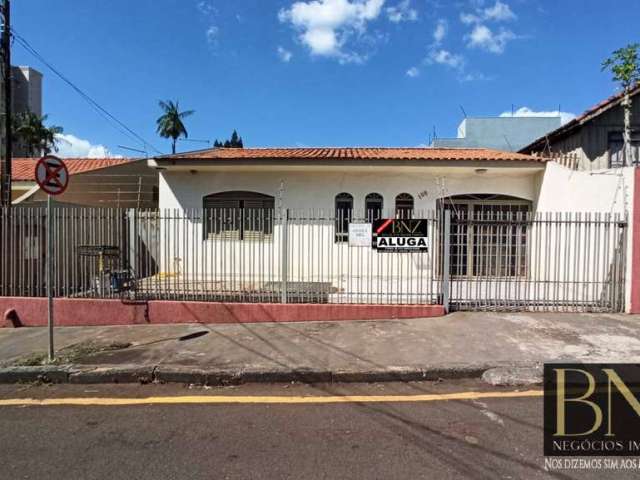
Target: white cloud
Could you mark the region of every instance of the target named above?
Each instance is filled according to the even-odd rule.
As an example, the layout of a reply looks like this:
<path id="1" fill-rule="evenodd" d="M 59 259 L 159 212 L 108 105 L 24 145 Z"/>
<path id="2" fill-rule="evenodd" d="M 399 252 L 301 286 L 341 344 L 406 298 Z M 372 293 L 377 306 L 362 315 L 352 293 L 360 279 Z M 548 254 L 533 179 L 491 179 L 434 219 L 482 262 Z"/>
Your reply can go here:
<path id="1" fill-rule="evenodd" d="M 219 29 L 216 25 L 211 25 L 206 31 L 205 35 L 208 43 L 213 46 L 217 46 L 218 42 Z"/>
<path id="2" fill-rule="evenodd" d="M 510 116 L 519 117 L 561 117 L 561 123 L 564 124 L 577 117 L 574 113 L 567 112 L 563 112 L 558 110 L 554 111 L 535 111 L 527 107 L 521 107 L 513 112 L 509 111 L 506 111 L 500 114 L 500 117 L 512 117 Z"/>
<path id="3" fill-rule="evenodd" d="M 485 20 L 502 21 L 516 20 L 516 16 L 507 4 L 503 3 L 498 0 L 494 6 L 483 9 L 483 16 Z"/>
<path id="4" fill-rule="evenodd" d="M 206 16 L 213 16 L 217 14 L 218 12 L 216 8 L 211 0 L 201 0 L 196 4 L 197 8 L 200 12 L 202 14 Z"/>
<path id="5" fill-rule="evenodd" d="M 469 25 L 481 21 L 481 18 L 476 15 L 468 13 L 461 13 L 460 16 L 460 21 L 465 24 Z"/>
<path id="6" fill-rule="evenodd" d="M 57 145 L 58 149 L 57 155 L 61 157 L 101 158 L 108 158 L 119 157 L 119 155 L 112 155 L 106 146 L 99 144 L 93 144 L 87 140 L 81 139 L 71 134 L 57 134 L 56 137 L 58 141 Z"/>
<path id="7" fill-rule="evenodd" d="M 447 33 L 447 22 L 443 19 L 439 19 L 436 25 L 436 27 L 433 33 L 434 43 L 436 45 L 440 45 L 445 37 Z"/>
<path id="8" fill-rule="evenodd" d="M 281 23 L 290 23 L 298 32 L 298 38 L 304 45 L 308 47 L 312 55 L 337 58 L 341 63 L 360 62 L 365 60 L 367 56 L 345 49 L 347 43 L 354 34 L 361 37 L 366 33 L 367 23 L 379 18 L 385 0 L 313 0 L 311 1 L 298 1 L 292 4 L 289 9 L 280 9 L 278 16 Z"/>
<path id="9" fill-rule="evenodd" d="M 455 69 L 459 69 L 463 67 L 464 63 L 464 59 L 461 55 L 452 53 L 450 51 L 443 49 L 439 49 L 437 50 L 432 50 L 429 54 L 428 61 L 439 64 L 448 66 Z"/>
<path id="10" fill-rule="evenodd" d="M 212 0 L 202 0 L 196 3 L 197 10 L 201 13 L 204 20 L 209 26 L 207 28 L 205 32 L 205 37 L 208 44 L 215 49 L 218 47 L 220 30 L 216 23 L 216 19 L 220 15 Z"/>
<path id="11" fill-rule="evenodd" d="M 411 0 L 401 0 L 397 5 L 389 7 L 386 10 L 387 16 L 390 21 L 394 23 L 398 23 L 406 21 L 416 21 L 418 18 L 418 14 L 417 10 L 411 7 Z"/>
<path id="12" fill-rule="evenodd" d="M 473 25 L 471 32 L 465 36 L 468 46 L 472 48 L 479 48 L 495 54 L 502 54 L 504 51 L 508 42 L 519 37 L 510 30 L 501 27 L 497 33 L 484 24 L 487 22 L 502 22 L 514 20 L 518 17 L 506 3 L 496 0 L 495 5 L 484 8 L 477 8 L 474 13 L 461 13 L 460 20 L 463 24 L 469 25 Z"/>
<path id="13" fill-rule="evenodd" d="M 485 75 L 481 72 L 474 72 L 472 73 L 464 73 L 459 76 L 458 80 L 461 82 L 470 82 L 479 81 L 490 80 L 493 78 Z"/>
<path id="14" fill-rule="evenodd" d="M 279 57 L 281 61 L 286 63 L 290 62 L 291 59 L 293 55 L 292 52 L 291 52 L 280 46 L 278 46 L 277 51 Z"/>
<path id="15" fill-rule="evenodd" d="M 497 22 L 515 20 L 517 17 L 508 5 L 497 0 L 493 6 L 482 9 L 483 8 L 478 8 L 475 13 L 461 13 L 460 18 L 461 22 L 468 25 L 476 23 L 481 23 L 487 21 L 493 21 Z"/>
<path id="16" fill-rule="evenodd" d="M 506 47 L 507 43 L 517 37 L 511 30 L 501 29 L 498 33 L 494 33 L 491 29 L 486 26 L 481 24 L 476 24 L 471 33 L 467 36 L 468 40 L 468 46 L 474 48 L 479 48 L 495 54 L 502 54 Z"/>
<path id="17" fill-rule="evenodd" d="M 406 71 L 406 75 L 409 77 L 414 78 L 419 76 L 420 74 L 420 70 L 416 67 L 415 66 L 410 68 Z"/>

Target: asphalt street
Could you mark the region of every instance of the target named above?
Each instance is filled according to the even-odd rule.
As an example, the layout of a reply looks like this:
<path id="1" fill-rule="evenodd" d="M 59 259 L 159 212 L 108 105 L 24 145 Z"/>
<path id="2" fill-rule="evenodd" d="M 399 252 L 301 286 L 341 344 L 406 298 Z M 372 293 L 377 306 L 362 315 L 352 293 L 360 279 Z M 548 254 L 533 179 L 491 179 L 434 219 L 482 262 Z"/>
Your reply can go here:
<path id="1" fill-rule="evenodd" d="M 499 389 L 471 380 L 450 382 L 324 385 L 253 385 L 205 389 L 199 387 L 118 385 L 0 386 L 0 402 L 10 399 L 99 399 L 103 404 L 42 406 L 0 404 L 0 479 L 323 479 L 443 479 L 628 478 L 637 478 L 637 471 L 546 470 L 542 450 L 542 398 L 533 394 L 518 398 L 504 397 L 515 389 Z M 198 403 L 199 397 L 236 396 L 238 403 Z M 116 405 L 119 399 L 146 398 L 152 404 Z M 471 399 L 447 400 L 439 395 L 471 393 Z M 339 403 L 323 403 L 323 399 L 347 396 L 358 396 Z M 431 395 L 427 401 L 407 401 L 417 395 Z M 295 401 L 280 404 L 282 396 Z M 187 395 L 194 403 L 180 403 Z M 383 401 L 393 394 L 394 402 Z M 311 397 L 315 403 L 303 403 Z"/>

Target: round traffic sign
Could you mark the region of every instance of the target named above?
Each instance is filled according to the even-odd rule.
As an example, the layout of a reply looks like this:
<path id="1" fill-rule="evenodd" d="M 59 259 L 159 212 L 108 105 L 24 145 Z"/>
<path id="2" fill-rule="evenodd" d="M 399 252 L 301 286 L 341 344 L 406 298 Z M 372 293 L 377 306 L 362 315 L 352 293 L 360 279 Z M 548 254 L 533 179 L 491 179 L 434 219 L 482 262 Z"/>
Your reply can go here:
<path id="1" fill-rule="evenodd" d="M 59 195 L 65 192 L 68 185 L 69 177 L 68 169 L 61 159 L 52 155 L 46 155 L 37 162 L 35 169 L 35 177 L 36 181 L 43 191 L 50 195 Z"/>

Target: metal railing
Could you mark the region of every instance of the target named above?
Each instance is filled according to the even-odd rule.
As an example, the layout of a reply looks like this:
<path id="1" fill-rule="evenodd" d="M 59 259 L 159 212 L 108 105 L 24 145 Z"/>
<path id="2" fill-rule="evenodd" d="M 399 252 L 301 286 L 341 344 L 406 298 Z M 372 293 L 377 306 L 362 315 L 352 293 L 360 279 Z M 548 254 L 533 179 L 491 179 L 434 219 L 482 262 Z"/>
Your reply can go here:
<path id="1" fill-rule="evenodd" d="M 472 310 L 544 310 L 567 311 L 623 311 L 625 304 L 625 273 L 627 242 L 627 218 L 618 214 L 586 213 L 475 212 L 471 214 L 463 212 L 452 212 L 450 237 L 451 301 L 454 308 Z"/>
<path id="2" fill-rule="evenodd" d="M 349 245 L 348 224 L 371 222 L 373 215 L 391 219 L 396 212 L 321 211 L 238 209 L 155 210 L 57 207 L 53 213 L 54 243 L 53 295 L 82 298 L 120 298 L 126 301 L 155 299 L 209 301 L 309 303 L 446 304 L 453 309 L 490 310 L 623 311 L 624 307 L 627 220 L 619 215 L 590 214 L 503 212 L 479 212 L 468 217 L 452 211 L 412 211 L 412 217 L 426 219 L 428 249 L 423 252 L 381 252 L 368 245 Z M 45 255 L 46 209 L 35 207 L 21 207 L 0 211 L 0 296 L 45 296 Z"/>

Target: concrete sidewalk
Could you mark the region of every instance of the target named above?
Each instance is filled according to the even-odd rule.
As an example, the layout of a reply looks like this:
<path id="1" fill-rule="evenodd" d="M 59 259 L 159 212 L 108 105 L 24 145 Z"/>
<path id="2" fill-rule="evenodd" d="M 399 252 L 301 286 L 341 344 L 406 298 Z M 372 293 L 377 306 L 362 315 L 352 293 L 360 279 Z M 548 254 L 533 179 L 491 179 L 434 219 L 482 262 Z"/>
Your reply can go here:
<path id="1" fill-rule="evenodd" d="M 148 326 L 70 327 L 56 329 L 56 350 L 72 363 L 49 366 L 14 366 L 37 363 L 47 349 L 47 331 L 43 328 L 0 329 L 0 382 L 44 380 L 77 383 L 155 381 L 220 384 L 259 381 L 359 381 L 412 380 L 480 376 L 485 370 L 496 367 L 534 367 L 548 361 L 613 362 L 640 362 L 640 317 L 623 315 L 593 314 L 559 314 L 455 313 L 445 317 L 409 320 L 206 325 L 194 324 Z"/>

